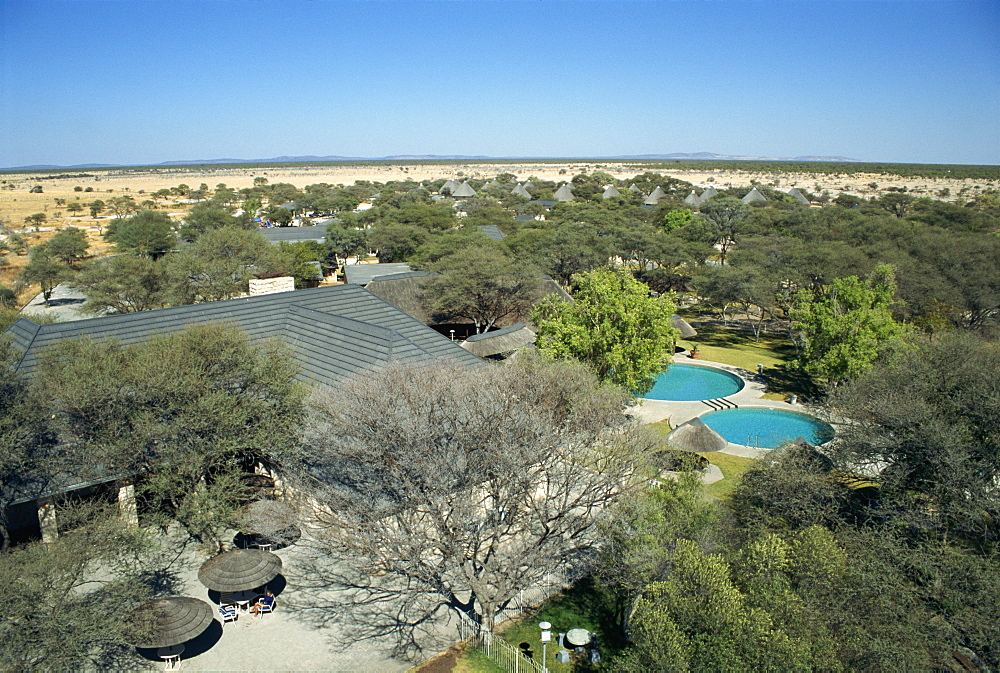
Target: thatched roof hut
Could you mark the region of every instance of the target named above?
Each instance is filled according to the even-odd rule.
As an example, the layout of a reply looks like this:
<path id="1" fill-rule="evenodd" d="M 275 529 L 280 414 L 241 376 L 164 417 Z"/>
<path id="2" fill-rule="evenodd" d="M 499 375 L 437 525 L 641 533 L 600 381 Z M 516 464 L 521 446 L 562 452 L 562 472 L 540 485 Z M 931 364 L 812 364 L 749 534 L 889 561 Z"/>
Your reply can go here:
<path id="1" fill-rule="evenodd" d="M 695 207 L 699 206 L 703 202 L 702 198 L 698 196 L 693 189 L 690 193 L 683 201 L 684 204 L 690 206 Z"/>
<path id="2" fill-rule="evenodd" d="M 802 205 L 809 205 L 810 201 L 796 188 L 793 188 L 787 192 L 787 193 L 795 199 L 798 204 Z"/>
<path id="3" fill-rule="evenodd" d="M 435 274 L 419 271 L 410 271 L 375 277 L 365 285 L 365 288 L 375 295 L 424 324 L 434 324 L 436 321 L 431 314 L 423 286 L 423 279 Z"/>
<path id="4" fill-rule="evenodd" d="M 645 199 L 644 204 L 647 205 L 657 205 L 660 199 L 666 195 L 664 191 L 658 186 L 657 186 L 651 194 Z"/>
<path id="5" fill-rule="evenodd" d="M 694 418 L 686 423 L 682 424 L 669 433 L 666 438 L 668 444 L 675 449 L 698 452 L 720 451 L 728 446 L 728 442 L 720 435 L 698 418 Z"/>
<path id="6" fill-rule="evenodd" d="M 574 200 L 574 196 L 568 183 L 565 183 L 557 189 L 554 195 L 555 199 L 560 202 L 566 202 Z"/>
<path id="7" fill-rule="evenodd" d="M 489 357 L 515 351 L 534 342 L 535 333 L 523 323 L 518 323 L 499 330 L 483 333 L 469 337 L 461 346 L 468 351 L 480 357 Z"/>
<path id="8" fill-rule="evenodd" d="M 755 202 L 766 202 L 767 199 L 754 187 L 748 194 L 741 199 L 744 203 L 749 204 Z"/>
<path id="9" fill-rule="evenodd" d="M 636 183 L 632 183 L 629 188 L 629 191 L 633 193 L 641 193 L 641 189 L 634 184 Z"/>
<path id="10" fill-rule="evenodd" d="M 518 184 L 511 192 L 512 195 L 527 199 L 531 199 L 531 195 L 523 185 Z"/>
<path id="11" fill-rule="evenodd" d="M 454 189 L 451 196 L 458 198 L 466 198 L 476 196 L 476 191 L 465 181 Z"/>
<path id="12" fill-rule="evenodd" d="M 697 331 L 686 321 L 678 315 L 671 315 L 671 321 L 672 327 L 679 330 L 681 337 L 687 339 L 697 336 Z"/>
<path id="13" fill-rule="evenodd" d="M 442 193 L 446 192 L 452 194 L 458 187 L 460 183 L 459 183 L 453 179 L 449 179 L 439 188 L 439 192 Z"/>
<path id="14" fill-rule="evenodd" d="M 604 191 L 602 195 L 602 199 L 616 198 L 621 196 L 617 188 L 613 185 L 609 185 Z"/>
<path id="15" fill-rule="evenodd" d="M 714 187 L 710 185 L 700 196 L 700 198 L 703 202 L 718 195 L 718 191 Z"/>

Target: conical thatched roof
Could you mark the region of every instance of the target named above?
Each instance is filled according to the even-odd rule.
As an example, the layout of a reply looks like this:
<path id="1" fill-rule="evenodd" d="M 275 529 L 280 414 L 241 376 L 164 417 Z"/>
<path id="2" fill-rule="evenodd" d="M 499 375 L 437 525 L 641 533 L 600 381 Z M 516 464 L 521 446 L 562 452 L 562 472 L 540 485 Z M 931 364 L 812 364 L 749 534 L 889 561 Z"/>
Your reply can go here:
<path id="1" fill-rule="evenodd" d="M 535 187 L 533 183 L 529 180 L 530 181 L 526 181 L 523 185 L 524 189 L 529 191 L 533 189 Z"/>
<path id="2" fill-rule="evenodd" d="M 801 205 L 809 205 L 810 203 L 808 199 L 797 188 L 793 188 L 787 192 L 791 196 Z"/>
<path id="3" fill-rule="evenodd" d="M 557 189 L 554 195 L 555 199 L 560 202 L 565 202 L 574 200 L 574 196 L 568 183 L 565 183 Z"/>
<path id="4" fill-rule="evenodd" d="M 682 338 L 691 338 L 697 335 L 697 331 L 686 321 L 677 314 L 670 316 L 672 327 L 678 329 Z"/>
<path id="5" fill-rule="evenodd" d="M 633 193 L 641 193 L 641 190 L 633 183 L 629 186 L 629 191 Z"/>
<path id="6" fill-rule="evenodd" d="M 522 198 L 530 199 L 532 197 L 523 185 L 517 184 L 511 192 L 512 195 L 518 196 Z"/>
<path id="7" fill-rule="evenodd" d="M 683 200 L 683 203 L 690 206 L 697 207 L 703 203 L 703 199 L 698 196 L 693 189 L 688 196 Z"/>
<path id="8" fill-rule="evenodd" d="M 207 560 L 198 571 L 199 581 L 209 589 L 222 592 L 235 592 L 247 590 L 262 586 L 273 579 L 280 573 L 282 565 L 281 558 L 269 552 L 255 549 L 244 549 L 225 552 Z"/>
<path id="9" fill-rule="evenodd" d="M 658 185 L 651 194 L 645 199 L 644 204 L 647 205 L 657 205 L 660 199 L 666 195 Z"/>
<path id="10" fill-rule="evenodd" d="M 765 202 L 766 198 L 754 187 L 747 195 L 742 198 L 743 203 L 749 204 L 755 202 Z"/>
<path id="11" fill-rule="evenodd" d="M 439 188 L 439 192 L 446 192 L 453 193 L 455 189 L 457 189 L 460 183 L 459 183 L 453 179 L 449 179 Z"/>
<path id="12" fill-rule="evenodd" d="M 499 183 L 494 179 L 492 179 L 484 185 L 484 188 L 490 188 L 499 186 Z"/>
<path id="13" fill-rule="evenodd" d="M 209 604 L 199 599 L 188 597 L 169 597 L 148 603 L 132 613 L 131 621 L 137 633 L 132 641 L 135 646 L 145 648 L 159 648 L 177 645 L 200 635 L 214 620 L 214 612 Z"/>
<path id="14" fill-rule="evenodd" d="M 460 185 L 452 192 L 452 196 L 457 197 L 471 197 L 476 195 L 476 191 L 468 184 L 467 180 Z"/>
<path id="15" fill-rule="evenodd" d="M 614 185 L 609 185 L 604 191 L 601 198 L 606 199 L 620 197 L 620 193 L 619 192 Z"/>
<path id="16" fill-rule="evenodd" d="M 697 417 L 679 426 L 667 435 L 666 440 L 671 447 L 682 450 L 697 452 L 720 451 L 728 446 L 728 442 Z"/>
<path id="17" fill-rule="evenodd" d="M 712 186 L 709 186 L 699 197 L 704 201 L 714 197 L 714 196 L 718 195 L 718 191 Z"/>

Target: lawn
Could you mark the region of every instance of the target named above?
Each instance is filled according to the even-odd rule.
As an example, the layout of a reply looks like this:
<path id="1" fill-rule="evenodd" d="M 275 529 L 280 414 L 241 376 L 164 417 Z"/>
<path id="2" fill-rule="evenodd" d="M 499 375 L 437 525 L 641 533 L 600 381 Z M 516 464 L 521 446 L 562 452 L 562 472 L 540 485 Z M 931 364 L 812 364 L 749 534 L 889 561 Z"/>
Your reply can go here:
<path id="1" fill-rule="evenodd" d="M 743 474 L 749 470 L 757 461 L 756 459 L 715 452 L 698 453 L 722 470 L 724 479 L 709 485 L 705 486 L 705 492 L 714 497 L 720 499 L 728 498 L 732 494 L 739 483 Z"/>
<path id="2" fill-rule="evenodd" d="M 521 643 L 527 643 L 533 655 L 534 660 L 540 663 L 542 656 L 539 623 L 546 620 L 552 624 L 553 640 L 548 645 L 546 655 L 548 669 L 553 673 L 565 673 L 592 670 L 591 664 L 560 664 L 555 657 L 559 649 L 557 640 L 559 633 L 564 633 L 573 628 L 584 628 L 596 635 L 602 659 L 606 661 L 624 648 L 627 644 L 613 609 L 611 596 L 590 578 L 585 578 L 569 589 L 546 602 L 534 613 L 509 625 L 501 631 L 500 637 L 515 647 L 519 647 Z M 483 654 L 474 651 L 465 653 L 456 661 L 455 671 L 497 671 Z"/>
<path id="3" fill-rule="evenodd" d="M 692 339 L 678 341 L 678 347 L 688 350 L 697 343 L 700 353 L 700 359 L 726 364 L 756 373 L 758 364 L 763 364 L 769 392 L 766 397 L 770 399 L 786 400 L 789 394 L 804 396 L 809 392 L 809 379 L 791 367 L 795 357 L 795 350 L 786 335 L 762 334 L 759 341 L 755 341 L 751 332 L 729 327 L 707 324 L 698 326 L 698 336 Z"/>

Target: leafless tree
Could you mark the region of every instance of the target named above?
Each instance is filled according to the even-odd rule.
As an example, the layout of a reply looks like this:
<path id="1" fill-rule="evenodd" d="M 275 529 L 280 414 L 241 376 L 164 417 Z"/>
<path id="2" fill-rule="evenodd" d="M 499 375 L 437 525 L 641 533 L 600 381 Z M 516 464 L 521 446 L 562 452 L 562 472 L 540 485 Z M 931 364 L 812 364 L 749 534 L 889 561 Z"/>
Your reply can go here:
<path id="1" fill-rule="evenodd" d="M 352 381 L 334 393 L 315 398 L 307 434 L 308 458 L 299 473 L 300 487 L 313 493 L 314 517 L 307 525 L 325 563 L 316 563 L 307 573 L 316 588 L 344 588 L 361 611 L 368 610 L 372 635 L 418 626 L 447 608 L 460 610 L 491 630 L 498 612 L 523 589 L 539 584 L 548 573 L 570 576 L 589 560 L 596 523 L 610 503 L 645 484 L 645 458 L 660 445 L 660 441 L 623 413 L 631 398 L 618 388 L 602 385 L 581 366 L 529 357 L 517 363 L 470 368 L 443 363 L 428 365 L 395 364 Z"/>

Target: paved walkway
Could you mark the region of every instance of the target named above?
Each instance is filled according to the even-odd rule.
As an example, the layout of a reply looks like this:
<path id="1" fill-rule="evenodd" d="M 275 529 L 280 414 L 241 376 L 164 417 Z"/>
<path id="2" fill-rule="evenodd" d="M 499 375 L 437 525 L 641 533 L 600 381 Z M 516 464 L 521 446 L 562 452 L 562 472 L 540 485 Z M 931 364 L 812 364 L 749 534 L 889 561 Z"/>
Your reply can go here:
<path id="1" fill-rule="evenodd" d="M 402 629 L 397 633 L 376 633 L 372 626 L 347 613 L 345 606 L 350 602 L 345 592 L 316 586 L 316 575 L 311 573 L 317 559 L 306 540 L 275 552 L 283 561 L 283 574 L 270 584 L 277 596 L 276 612 L 254 619 L 248 614 L 240 615 L 239 620 L 222 625 L 218 618 L 201 636 L 185 643 L 181 669 L 188 671 L 235 671 L 258 670 L 287 671 L 404 671 L 453 645 L 455 641 L 455 617 L 444 609 L 410 632 Z M 188 547 L 174 564 L 176 594 L 206 600 L 216 611 L 218 594 L 209 591 L 197 580 L 197 570 L 208 556 Z M 152 669 L 163 667 L 153 651 L 138 650 Z M 394 615 L 391 604 L 383 603 L 378 608 L 385 614 Z"/>
<path id="2" fill-rule="evenodd" d="M 21 313 L 29 319 L 33 315 L 42 315 L 54 317 L 56 321 L 61 322 L 84 319 L 94 316 L 82 312 L 81 309 L 86 300 L 86 296 L 65 283 L 57 285 L 53 290 L 47 307 L 42 293 L 37 294 L 21 309 Z"/>

